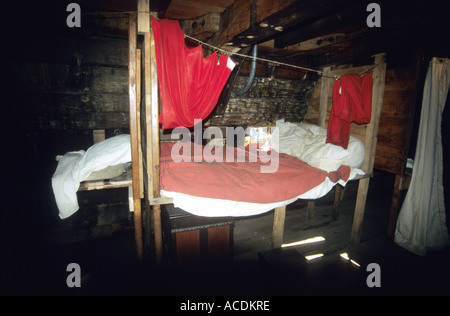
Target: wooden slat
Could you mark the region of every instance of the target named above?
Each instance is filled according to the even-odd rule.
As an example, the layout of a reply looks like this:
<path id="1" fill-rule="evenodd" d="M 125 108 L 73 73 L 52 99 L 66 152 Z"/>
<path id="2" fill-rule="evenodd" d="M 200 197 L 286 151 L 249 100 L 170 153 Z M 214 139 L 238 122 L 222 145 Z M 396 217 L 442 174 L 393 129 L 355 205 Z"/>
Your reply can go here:
<path id="1" fill-rule="evenodd" d="M 152 128 L 151 121 L 152 118 L 151 113 L 152 109 L 151 104 L 151 56 L 151 32 L 144 33 L 144 103 L 143 134 L 146 137 L 143 137 L 143 159 L 145 171 L 144 183 L 149 200 L 153 198 L 153 194 L 152 185 L 153 187 L 152 168 L 153 154 L 152 150 L 153 148 L 151 144 L 152 139 L 151 126 Z"/>
<path id="2" fill-rule="evenodd" d="M 136 125 L 137 139 L 139 172 L 139 196 L 141 199 L 144 198 L 143 177 L 143 166 L 142 155 L 141 124 L 141 50 L 137 48 L 136 53 Z"/>
<path id="3" fill-rule="evenodd" d="M 160 193 L 160 183 L 159 166 L 160 162 L 159 149 L 159 110 L 158 87 L 158 81 L 156 60 L 155 49 L 155 44 L 152 31 L 150 32 L 151 36 L 150 48 L 151 50 L 150 57 L 150 71 L 151 93 L 151 140 L 153 157 L 152 158 L 152 173 L 153 197 L 159 197 Z"/>
<path id="4" fill-rule="evenodd" d="M 129 51 L 128 49 L 129 57 L 129 100 L 130 134 L 131 155 L 132 163 L 132 177 L 133 199 L 135 235 L 136 247 L 138 258 L 142 259 L 143 255 L 142 222 L 140 196 L 139 161 L 138 138 L 138 133 L 136 105 L 137 101 L 136 80 L 136 60 L 137 36 L 136 13 L 130 13 L 129 32 Z"/>
<path id="5" fill-rule="evenodd" d="M 78 191 L 100 190 L 105 189 L 113 189 L 117 188 L 128 187 L 132 185 L 132 181 L 133 180 L 130 179 L 126 180 L 114 182 L 111 182 L 111 180 L 107 180 L 89 181 L 81 182 Z"/>
<path id="6" fill-rule="evenodd" d="M 161 197 L 150 199 L 149 200 L 150 205 L 157 205 L 168 204 L 172 204 L 174 199 L 163 196 L 161 196 Z"/>

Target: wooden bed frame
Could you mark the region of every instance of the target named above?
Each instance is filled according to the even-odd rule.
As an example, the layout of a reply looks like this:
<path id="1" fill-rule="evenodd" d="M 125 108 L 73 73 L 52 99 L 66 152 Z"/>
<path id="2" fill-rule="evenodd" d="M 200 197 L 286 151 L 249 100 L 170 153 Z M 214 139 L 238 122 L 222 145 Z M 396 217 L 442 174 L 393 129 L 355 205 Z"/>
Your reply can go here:
<path id="1" fill-rule="evenodd" d="M 360 240 L 362 225 L 369 183 L 372 176 L 374 166 L 378 131 L 383 101 L 386 71 L 385 54 L 383 53 L 372 56 L 374 59 L 374 65 L 369 65 L 342 69 L 330 67 L 324 67 L 323 72 L 324 76 L 318 81 L 321 81 L 319 103 L 312 101 L 306 115 L 305 120 L 318 125 L 322 127 L 327 128 L 332 106 L 333 84 L 333 77 L 353 73 L 357 73 L 361 74 L 366 72 L 373 71 L 372 109 L 371 116 L 371 121 L 367 124 L 360 124 L 352 123 L 351 131 L 351 135 L 359 139 L 364 143 L 365 151 L 365 158 L 361 169 L 365 171 L 366 175 L 355 178 L 359 183 L 353 221 L 353 225 L 351 235 L 351 241 L 357 244 Z M 342 186 L 336 185 L 333 217 L 337 219 L 342 190 Z M 314 209 L 314 201 L 308 201 L 307 214 L 308 218 L 312 218 Z"/>
<path id="2" fill-rule="evenodd" d="M 142 259 L 144 248 L 150 248 L 151 240 L 151 229 L 153 223 L 155 254 L 157 263 L 162 264 L 163 251 L 161 217 L 161 210 L 160 205 L 172 203 L 172 199 L 160 196 L 159 161 L 159 146 L 160 142 L 158 84 L 154 42 L 150 19 L 150 0 L 138 0 L 138 13 L 131 13 L 129 25 L 129 108 L 132 163 L 132 182 L 131 186 L 132 198 L 130 204 L 134 209 L 135 237 L 138 258 Z M 317 124 L 326 127 L 326 119 L 331 108 L 331 95 L 333 79 L 328 77 L 346 73 L 366 71 L 373 67 L 372 121 L 364 127 L 352 128 L 352 134 L 356 134 L 365 144 L 366 157 L 362 169 L 367 172 L 368 176 L 360 179 L 351 238 L 353 242 L 359 242 L 362 222 L 369 183 L 373 167 L 379 120 L 383 96 L 386 65 L 384 61 L 384 54 L 375 55 L 375 64 L 366 66 L 342 70 L 334 70 L 330 67 L 324 68 L 324 73 L 327 77 L 322 77 L 320 105 L 317 115 Z M 274 210 L 273 233 L 273 243 L 274 249 L 282 245 L 286 207 L 281 207 Z M 143 36 L 142 53 L 137 47 L 137 34 Z M 143 200 L 145 208 L 145 220 L 143 224 L 141 205 Z M 308 208 L 311 215 L 313 203 Z M 315 121 L 312 115 L 310 121 Z M 143 236 L 143 227 L 145 232 Z"/>

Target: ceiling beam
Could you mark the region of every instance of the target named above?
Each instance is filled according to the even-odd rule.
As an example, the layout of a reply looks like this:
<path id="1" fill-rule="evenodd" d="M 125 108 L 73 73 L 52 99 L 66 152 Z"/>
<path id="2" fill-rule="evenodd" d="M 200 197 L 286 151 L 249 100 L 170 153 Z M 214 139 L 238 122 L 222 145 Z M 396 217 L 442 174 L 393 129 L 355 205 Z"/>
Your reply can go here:
<path id="1" fill-rule="evenodd" d="M 261 43 L 277 37 L 285 31 L 299 26 L 304 25 L 328 15 L 342 7 L 351 5 L 359 2 L 355 0 L 317 0 L 289 1 L 286 6 L 275 5 L 273 1 L 239 0 L 221 14 L 221 24 L 220 31 L 210 40 L 210 44 L 221 47 L 225 46 L 242 47 L 250 46 L 256 43 Z M 277 6 L 274 10 L 273 6 Z"/>
<path id="2" fill-rule="evenodd" d="M 338 32 L 350 26 L 353 30 L 359 29 L 366 26 L 366 18 L 365 3 L 354 3 L 354 4 L 343 7 L 324 17 L 314 20 L 309 23 L 295 26 L 287 30 L 275 38 L 275 48 L 282 48 L 308 40 L 316 37 Z"/>

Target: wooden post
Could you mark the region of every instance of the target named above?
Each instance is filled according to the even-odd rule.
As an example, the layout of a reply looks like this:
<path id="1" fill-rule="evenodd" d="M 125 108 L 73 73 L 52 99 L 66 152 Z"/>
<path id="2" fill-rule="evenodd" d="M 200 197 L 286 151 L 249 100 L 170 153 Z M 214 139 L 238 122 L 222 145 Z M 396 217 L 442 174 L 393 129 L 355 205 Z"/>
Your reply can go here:
<path id="1" fill-rule="evenodd" d="M 331 82 L 331 78 L 327 77 L 330 75 L 331 67 L 324 67 L 322 76 L 320 99 L 319 113 L 318 124 L 319 126 L 325 128 L 326 126 L 326 116 L 328 107 L 329 93 L 329 86 L 332 81 Z"/>
<path id="2" fill-rule="evenodd" d="M 401 187 L 402 185 L 403 179 L 402 175 L 396 174 L 395 179 L 393 191 L 393 196 L 391 201 L 391 205 L 389 219 L 388 223 L 387 236 L 388 239 L 393 240 L 395 232 L 396 224 L 399 212 L 400 202 Z"/>
<path id="3" fill-rule="evenodd" d="M 275 209 L 274 214 L 273 229 L 272 240 L 273 244 L 273 248 L 280 248 L 283 242 L 284 226 L 286 209 L 286 205 Z"/>
<path id="4" fill-rule="evenodd" d="M 372 111 L 371 116 L 371 120 L 367 127 L 365 139 L 365 153 L 366 157 L 361 168 L 363 170 L 370 175 L 373 170 L 377 140 L 380 116 L 383 100 L 385 81 L 386 65 L 384 61 L 385 59 L 385 53 L 375 55 L 375 64 L 376 66 L 373 72 Z M 351 236 L 351 241 L 356 244 L 360 241 L 362 225 L 367 195 L 370 179 L 368 177 L 360 180 L 358 188 L 357 198 L 355 206 L 354 217 Z"/>
<path id="5" fill-rule="evenodd" d="M 341 185 L 337 184 L 335 186 L 335 195 L 333 207 L 333 220 L 336 220 L 339 214 L 340 202 L 342 198 L 343 187 Z"/>
<path id="6" fill-rule="evenodd" d="M 141 50 L 137 48 L 136 53 L 136 111 L 136 120 L 137 140 L 139 163 L 139 193 L 140 199 L 144 198 L 143 175 L 143 168 L 142 151 L 141 128 Z"/>
<path id="7" fill-rule="evenodd" d="M 321 80 L 321 84 L 320 101 L 318 117 L 318 126 L 326 128 L 326 119 L 328 106 L 329 96 L 329 88 L 332 78 L 330 78 L 331 66 L 329 67 L 324 67 Z M 310 200 L 307 204 L 307 219 L 312 219 L 314 216 L 315 200 Z"/>
<path id="8" fill-rule="evenodd" d="M 140 194 L 139 163 L 138 134 L 139 132 L 137 122 L 137 102 L 136 79 L 136 60 L 137 38 L 136 13 L 130 13 L 129 30 L 129 63 L 128 67 L 129 73 L 129 104 L 130 138 L 131 149 L 132 169 L 132 179 L 133 201 L 134 215 L 135 237 L 137 253 L 139 259 L 142 259 L 143 255 L 142 225 L 141 206 Z"/>
<path id="9" fill-rule="evenodd" d="M 152 30 L 150 33 L 149 41 L 150 54 L 149 77 L 145 78 L 150 81 L 150 107 L 151 145 L 152 159 L 149 163 L 149 171 L 152 175 L 152 182 L 148 184 L 150 185 L 148 190 L 152 192 L 152 198 L 160 198 L 160 163 L 159 116 L 158 84 L 157 70 L 154 39 Z M 163 252 L 161 218 L 161 210 L 160 205 L 153 205 L 153 216 L 154 232 L 155 246 L 156 260 L 158 264 L 162 263 Z"/>
<path id="10" fill-rule="evenodd" d="M 307 203 L 307 209 L 306 213 L 307 219 L 312 219 L 314 217 L 315 201 L 313 200 L 309 200 Z"/>
<path id="11" fill-rule="evenodd" d="M 157 68 L 155 54 L 155 45 L 151 26 L 149 0 L 138 0 L 138 7 L 142 18 L 146 20 L 140 26 L 139 33 L 144 35 L 144 106 L 145 118 L 143 135 L 145 149 L 143 151 L 143 156 L 145 172 L 144 183 L 146 190 L 147 197 L 146 206 L 147 213 L 146 217 L 146 233 L 145 238 L 146 244 L 150 244 L 151 234 L 150 203 L 148 202 L 160 197 L 160 188 L 159 167 L 160 163 L 159 136 L 159 109 Z M 156 204 L 153 207 L 153 219 L 156 260 L 158 263 L 162 263 L 162 235 L 160 206 Z"/>

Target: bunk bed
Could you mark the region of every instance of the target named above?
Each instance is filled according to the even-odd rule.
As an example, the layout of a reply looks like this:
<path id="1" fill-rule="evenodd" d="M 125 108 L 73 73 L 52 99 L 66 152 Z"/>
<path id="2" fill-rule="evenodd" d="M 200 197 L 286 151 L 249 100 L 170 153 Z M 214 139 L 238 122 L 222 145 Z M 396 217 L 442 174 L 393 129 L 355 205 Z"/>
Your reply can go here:
<path id="1" fill-rule="evenodd" d="M 145 10 L 139 10 L 136 23 L 136 15 L 131 14 L 130 25 L 130 92 L 130 111 L 136 109 L 136 95 L 135 72 L 134 68 L 141 63 L 135 60 L 136 40 L 136 34 L 143 34 L 143 54 L 142 58 L 143 72 L 142 78 L 143 84 L 141 113 L 130 113 L 130 119 L 140 116 L 141 130 L 131 127 L 130 134 L 136 133 L 135 138 L 131 137 L 131 146 L 137 159 L 132 159 L 133 163 L 139 164 L 140 153 L 142 158 L 143 172 L 140 176 L 138 172 L 133 173 L 133 187 L 135 206 L 139 204 L 139 177 L 143 176 L 144 194 L 144 199 L 146 214 L 144 239 L 146 244 L 151 241 L 151 230 L 152 224 L 154 231 L 154 242 L 157 262 L 161 262 L 163 253 L 161 219 L 161 205 L 174 203 L 174 196 L 167 193 L 161 186 L 166 179 L 161 178 L 165 164 L 167 149 L 165 144 L 160 143 L 158 87 L 157 67 L 154 53 L 155 45 L 150 23 L 150 13 Z M 344 71 L 334 70 L 330 67 L 324 69 L 320 107 L 318 111 L 317 125 L 326 127 L 327 113 L 329 109 L 330 90 L 333 76 L 340 76 L 345 73 L 373 71 L 372 119 L 369 123 L 352 129 L 352 133 L 363 142 L 365 150 L 365 158 L 361 168 L 366 175 L 352 177 L 360 181 L 359 186 L 352 232 L 352 241 L 359 242 L 362 221 L 369 182 L 373 167 L 380 111 L 382 103 L 385 71 L 384 54 L 374 56 L 374 64 L 359 68 L 351 68 Z M 286 205 L 292 200 L 286 197 L 281 204 L 269 206 L 274 210 L 273 235 L 273 246 L 278 247 L 282 244 Z M 341 179 L 334 180 L 333 185 L 342 179 L 344 184 L 349 178 L 349 173 Z M 136 236 L 137 242 L 142 231 L 138 231 Z M 140 137 L 142 152 L 138 151 Z M 304 192 L 291 199 L 294 200 Z M 325 171 L 324 178 L 328 177 Z"/>

